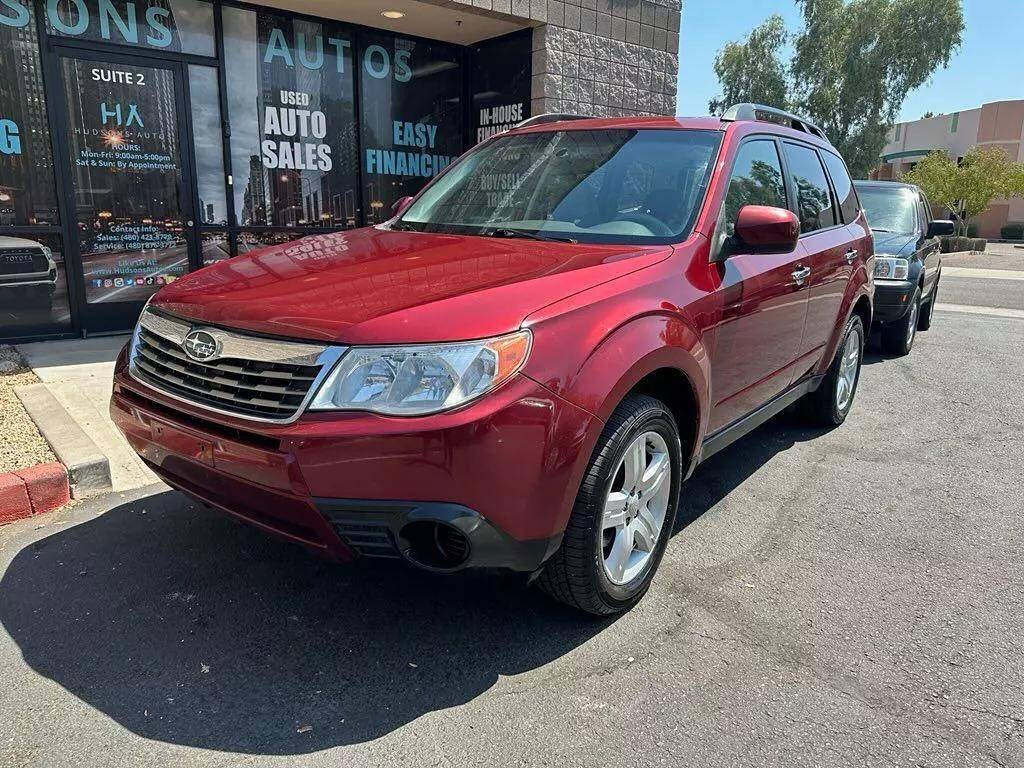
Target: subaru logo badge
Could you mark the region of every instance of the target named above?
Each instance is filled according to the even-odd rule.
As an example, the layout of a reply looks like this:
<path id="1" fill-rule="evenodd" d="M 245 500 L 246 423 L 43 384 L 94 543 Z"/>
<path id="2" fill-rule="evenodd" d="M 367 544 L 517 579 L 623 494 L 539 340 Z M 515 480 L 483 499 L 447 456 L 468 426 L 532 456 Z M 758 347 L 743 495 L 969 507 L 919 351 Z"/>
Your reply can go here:
<path id="1" fill-rule="evenodd" d="M 187 355 L 192 359 L 201 362 L 208 361 L 215 357 L 219 351 L 219 343 L 210 333 L 200 330 L 193 330 L 185 336 L 182 346 Z"/>

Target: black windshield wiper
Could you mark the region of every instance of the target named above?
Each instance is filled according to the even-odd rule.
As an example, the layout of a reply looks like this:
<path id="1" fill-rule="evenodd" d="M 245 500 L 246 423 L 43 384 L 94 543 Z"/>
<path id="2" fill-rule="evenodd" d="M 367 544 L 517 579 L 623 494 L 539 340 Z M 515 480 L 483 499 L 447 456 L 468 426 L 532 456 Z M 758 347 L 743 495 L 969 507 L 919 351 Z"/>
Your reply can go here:
<path id="1" fill-rule="evenodd" d="M 423 231 L 418 229 L 410 224 L 399 221 L 390 225 L 390 230 L 401 231 Z"/>
<path id="2" fill-rule="evenodd" d="M 545 235 L 535 232 L 511 228 L 497 228 L 486 233 L 486 236 L 504 238 L 520 238 L 553 242 L 564 242 L 573 244 L 577 244 L 579 240 L 569 237 L 560 237 Z"/>
<path id="3" fill-rule="evenodd" d="M 871 230 L 875 232 L 893 233 L 895 230 L 888 229 L 882 228 L 872 227 Z"/>

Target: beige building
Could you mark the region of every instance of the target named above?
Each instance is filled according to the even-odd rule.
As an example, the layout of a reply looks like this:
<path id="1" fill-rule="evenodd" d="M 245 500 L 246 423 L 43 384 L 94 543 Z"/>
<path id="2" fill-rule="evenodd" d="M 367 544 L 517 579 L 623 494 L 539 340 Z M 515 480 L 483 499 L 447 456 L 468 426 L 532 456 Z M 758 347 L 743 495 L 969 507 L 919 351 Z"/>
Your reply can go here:
<path id="1" fill-rule="evenodd" d="M 1010 158 L 1018 162 L 1024 162 L 1024 100 L 991 102 L 979 108 L 898 124 L 891 129 L 882 156 L 882 163 L 874 175 L 881 179 L 897 179 L 914 167 L 918 161 L 931 152 L 942 149 L 959 160 L 974 146 L 996 146 L 1002 148 Z M 994 200 L 984 213 L 972 220 L 981 237 L 998 238 L 1003 225 L 1009 222 L 1024 221 L 1024 199 Z"/>

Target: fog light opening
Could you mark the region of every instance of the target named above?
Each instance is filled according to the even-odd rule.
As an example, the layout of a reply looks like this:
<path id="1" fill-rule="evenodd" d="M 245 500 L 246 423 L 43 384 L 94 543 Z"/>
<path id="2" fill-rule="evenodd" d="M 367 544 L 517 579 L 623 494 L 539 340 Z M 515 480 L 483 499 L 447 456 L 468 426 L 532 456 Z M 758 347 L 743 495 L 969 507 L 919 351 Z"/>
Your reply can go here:
<path id="1" fill-rule="evenodd" d="M 418 566 L 433 570 L 454 570 L 465 564 L 470 555 L 470 543 L 465 534 L 454 526 L 438 521 L 414 521 L 405 526 L 400 533 L 405 557 Z"/>

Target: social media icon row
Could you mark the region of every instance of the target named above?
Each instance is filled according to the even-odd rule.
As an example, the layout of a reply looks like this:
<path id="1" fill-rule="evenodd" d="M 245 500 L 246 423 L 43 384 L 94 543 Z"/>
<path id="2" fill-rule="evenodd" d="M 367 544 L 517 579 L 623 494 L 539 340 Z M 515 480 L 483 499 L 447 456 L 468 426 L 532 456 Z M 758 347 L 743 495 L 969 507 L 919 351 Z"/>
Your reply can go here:
<path id="1" fill-rule="evenodd" d="M 174 281 L 177 277 L 168 275 L 169 276 L 151 276 L 145 277 L 141 276 L 109 278 L 103 279 L 94 279 L 91 281 L 93 286 L 99 288 L 103 288 L 139 286 L 158 286 L 168 284 Z"/>

